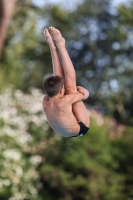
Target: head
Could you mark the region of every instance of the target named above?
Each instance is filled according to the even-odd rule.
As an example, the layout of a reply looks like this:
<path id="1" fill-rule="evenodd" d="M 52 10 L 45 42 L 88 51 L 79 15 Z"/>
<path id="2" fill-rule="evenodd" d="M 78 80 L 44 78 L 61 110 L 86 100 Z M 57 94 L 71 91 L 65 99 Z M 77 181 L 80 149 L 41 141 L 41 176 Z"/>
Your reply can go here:
<path id="1" fill-rule="evenodd" d="M 44 87 L 45 91 L 50 98 L 51 98 L 59 94 L 61 94 L 63 97 L 64 93 L 64 88 L 63 79 L 59 76 L 50 76 L 50 77 L 46 79 L 44 83 Z"/>

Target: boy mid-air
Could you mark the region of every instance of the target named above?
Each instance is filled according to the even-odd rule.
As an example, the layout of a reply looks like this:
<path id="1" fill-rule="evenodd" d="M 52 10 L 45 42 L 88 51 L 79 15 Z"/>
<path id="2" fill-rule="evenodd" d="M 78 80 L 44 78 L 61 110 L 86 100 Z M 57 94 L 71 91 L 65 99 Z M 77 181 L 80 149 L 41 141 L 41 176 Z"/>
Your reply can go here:
<path id="1" fill-rule="evenodd" d="M 80 86 L 76 86 L 76 76 L 74 68 L 65 46 L 65 40 L 62 36 L 59 30 L 53 27 L 44 30 L 44 35 L 47 42 L 50 48 L 52 58 L 52 62 L 53 66 L 54 76 L 51 76 L 45 80 L 44 84 L 44 88 L 47 95 L 43 99 L 43 109 L 46 114 L 47 119 L 50 126 L 57 132 L 61 135 L 65 137 L 69 137 L 82 136 L 89 130 L 90 122 L 88 114 L 85 106 L 82 100 L 88 99 L 89 94 L 88 90 Z"/>

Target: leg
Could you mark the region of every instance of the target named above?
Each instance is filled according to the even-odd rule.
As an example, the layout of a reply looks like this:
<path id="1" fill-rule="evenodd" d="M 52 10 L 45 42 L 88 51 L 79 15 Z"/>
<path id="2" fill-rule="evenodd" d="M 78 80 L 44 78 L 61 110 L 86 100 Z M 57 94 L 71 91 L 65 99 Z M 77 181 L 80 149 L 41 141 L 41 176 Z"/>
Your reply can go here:
<path id="1" fill-rule="evenodd" d="M 62 62 L 62 67 L 64 72 L 65 78 L 65 87 L 66 93 L 75 93 L 77 92 L 76 85 L 76 75 L 73 65 L 69 56 L 66 50 L 65 45 L 65 39 L 63 38 L 58 30 L 52 27 L 49 28 L 49 29 L 56 46 L 57 46 L 58 51 L 60 56 L 61 64 Z M 59 32 L 59 36 L 58 34 Z"/>
<path id="2" fill-rule="evenodd" d="M 61 58 L 62 66 L 64 71 L 65 79 L 65 86 L 66 94 L 76 93 L 77 92 L 76 83 L 76 74 L 73 65 L 65 47 L 65 41 L 60 32 L 56 29 L 52 27 L 50 27 L 50 34 L 51 34 L 54 41 L 57 47 Z M 75 115 L 76 119 L 82 122 L 88 127 L 89 127 L 90 123 L 87 111 L 85 106 L 83 102 L 81 101 L 79 102 L 77 102 L 72 105 L 73 113 Z"/>
<path id="3" fill-rule="evenodd" d="M 46 28 L 44 31 L 44 36 L 50 48 L 50 50 L 52 58 L 52 62 L 54 75 L 58 75 L 62 77 L 64 81 L 64 74 L 60 61 L 57 48 L 56 47 L 50 34 L 48 30 Z"/>

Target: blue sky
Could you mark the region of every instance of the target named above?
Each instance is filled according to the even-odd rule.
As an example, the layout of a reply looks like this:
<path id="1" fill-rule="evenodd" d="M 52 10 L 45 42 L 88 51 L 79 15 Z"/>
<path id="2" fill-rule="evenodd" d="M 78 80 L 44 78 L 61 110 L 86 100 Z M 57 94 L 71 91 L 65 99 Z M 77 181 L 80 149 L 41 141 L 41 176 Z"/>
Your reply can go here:
<path id="1" fill-rule="evenodd" d="M 84 1 L 82 0 L 69 0 L 65 1 L 61 0 L 32 0 L 33 3 L 38 6 L 43 6 L 47 4 L 53 4 L 62 5 L 62 7 L 64 7 L 69 10 L 73 10 L 75 7 L 76 6 Z M 112 4 L 112 11 L 115 15 L 116 11 L 115 7 L 119 6 L 118 5 L 118 4 L 122 3 L 126 4 L 130 2 L 132 0 L 111 0 Z M 38 20 L 38 26 L 42 28 L 43 26 L 44 28 L 44 19 L 42 23 L 41 19 L 39 22 Z"/>
<path id="2" fill-rule="evenodd" d="M 72 0 L 74 1 L 70 0 L 65 1 L 59 0 L 32 0 L 36 5 L 40 5 L 41 6 L 45 4 L 49 3 L 53 4 L 51 3 L 63 4 L 63 5 L 68 7 L 69 8 L 75 7 L 73 6 L 81 3 L 79 2 L 82 2 L 82 0 Z M 121 3 L 126 3 L 130 1 L 128 0 L 112 0 L 112 3 L 113 7 L 114 7 Z"/>

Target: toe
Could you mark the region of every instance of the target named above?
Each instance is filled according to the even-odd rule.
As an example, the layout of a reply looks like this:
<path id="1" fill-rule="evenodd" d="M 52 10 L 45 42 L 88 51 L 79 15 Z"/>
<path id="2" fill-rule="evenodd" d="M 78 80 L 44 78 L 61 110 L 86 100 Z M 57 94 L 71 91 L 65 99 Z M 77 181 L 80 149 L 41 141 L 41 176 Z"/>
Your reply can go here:
<path id="1" fill-rule="evenodd" d="M 50 36 L 50 33 L 48 29 L 47 30 L 47 35 Z"/>
<path id="2" fill-rule="evenodd" d="M 48 29 L 51 34 L 52 32 L 52 27 L 49 27 Z"/>
<path id="3" fill-rule="evenodd" d="M 47 32 L 47 29 L 44 29 L 44 33 L 46 36 Z"/>

